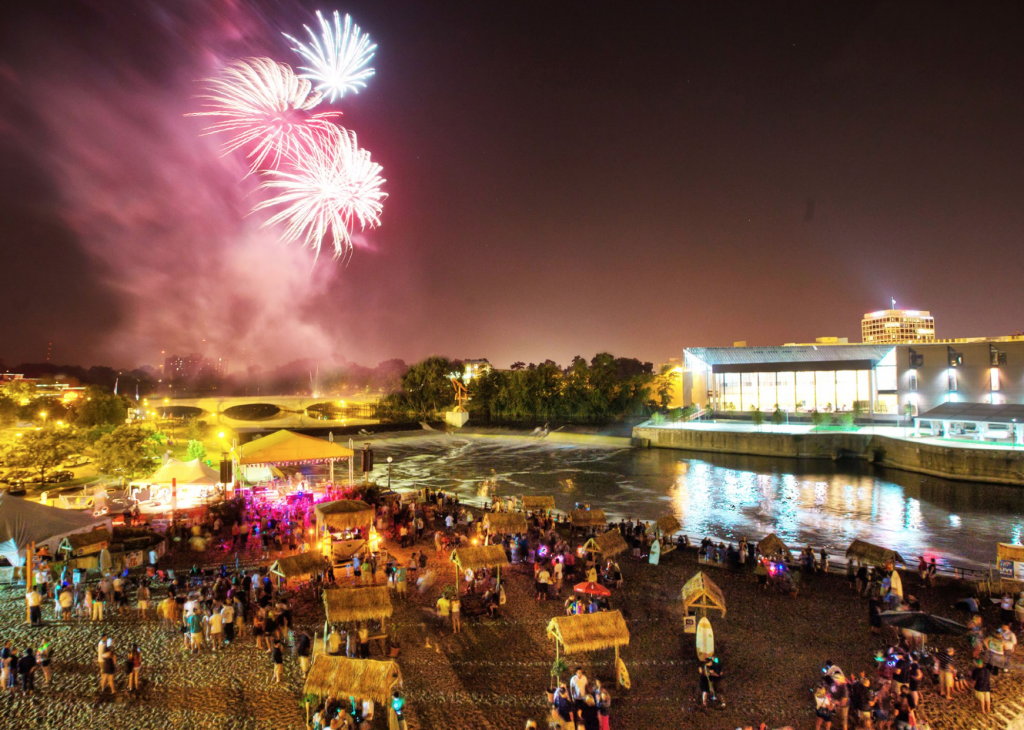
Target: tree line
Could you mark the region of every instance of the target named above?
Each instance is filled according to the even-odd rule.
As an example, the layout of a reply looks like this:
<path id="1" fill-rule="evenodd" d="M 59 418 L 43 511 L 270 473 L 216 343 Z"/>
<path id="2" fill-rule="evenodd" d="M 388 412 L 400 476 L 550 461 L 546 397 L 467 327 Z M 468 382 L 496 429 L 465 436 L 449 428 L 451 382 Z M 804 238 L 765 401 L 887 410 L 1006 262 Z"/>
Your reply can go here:
<path id="1" fill-rule="evenodd" d="M 549 421 L 590 424 L 611 422 L 644 415 L 667 404 L 670 384 L 667 376 L 656 374 L 652 364 L 632 358 L 619 358 L 607 353 L 598 353 L 589 361 L 577 355 L 566 368 L 548 359 L 538 364 L 517 362 L 508 370 L 490 369 L 472 379 L 468 385 L 469 402 L 465 406 L 474 420 L 508 422 Z M 382 399 L 378 406 L 378 417 L 391 420 L 434 418 L 455 406 L 455 390 L 449 378 L 462 375 L 463 367 L 460 361 L 434 356 L 411 366 L 402 377 L 400 389 Z"/>

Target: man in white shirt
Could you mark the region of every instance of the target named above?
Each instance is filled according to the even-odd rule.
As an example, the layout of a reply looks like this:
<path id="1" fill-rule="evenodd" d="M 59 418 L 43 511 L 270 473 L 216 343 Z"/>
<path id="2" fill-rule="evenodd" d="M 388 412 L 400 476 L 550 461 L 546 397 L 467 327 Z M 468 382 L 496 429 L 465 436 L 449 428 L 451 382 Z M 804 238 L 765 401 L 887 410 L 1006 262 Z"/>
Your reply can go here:
<path id="1" fill-rule="evenodd" d="M 219 646 L 223 645 L 223 618 L 221 612 L 213 611 L 206 619 L 209 637 L 213 652 L 216 652 Z"/>
<path id="2" fill-rule="evenodd" d="M 66 586 L 59 591 L 58 598 L 59 614 L 61 619 L 69 621 L 72 616 L 72 610 L 74 601 L 74 597 L 70 588 Z"/>
<path id="3" fill-rule="evenodd" d="M 26 601 L 29 608 L 30 619 L 31 625 L 35 626 L 41 624 L 41 612 L 42 596 L 37 586 L 34 586 L 31 591 L 26 592 Z"/>
<path id="4" fill-rule="evenodd" d="M 234 640 L 234 608 L 231 602 L 225 604 L 220 613 L 224 629 L 224 635 L 225 643 L 229 643 Z"/>
<path id="5" fill-rule="evenodd" d="M 575 674 L 570 680 L 570 693 L 572 698 L 575 702 L 578 709 L 581 708 L 587 695 L 588 678 L 584 675 L 582 668 L 577 668 Z"/>

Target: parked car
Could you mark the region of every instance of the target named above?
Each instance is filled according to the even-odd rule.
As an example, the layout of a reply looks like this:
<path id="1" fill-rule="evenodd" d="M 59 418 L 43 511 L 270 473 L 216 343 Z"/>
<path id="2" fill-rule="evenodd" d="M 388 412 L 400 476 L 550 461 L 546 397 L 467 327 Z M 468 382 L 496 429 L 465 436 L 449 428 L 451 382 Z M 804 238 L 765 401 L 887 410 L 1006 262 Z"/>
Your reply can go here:
<path id="1" fill-rule="evenodd" d="M 71 471 L 65 470 L 61 470 L 50 473 L 48 481 L 55 483 L 61 483 L 70 481 L 74 479 L 74 475 Z"/>

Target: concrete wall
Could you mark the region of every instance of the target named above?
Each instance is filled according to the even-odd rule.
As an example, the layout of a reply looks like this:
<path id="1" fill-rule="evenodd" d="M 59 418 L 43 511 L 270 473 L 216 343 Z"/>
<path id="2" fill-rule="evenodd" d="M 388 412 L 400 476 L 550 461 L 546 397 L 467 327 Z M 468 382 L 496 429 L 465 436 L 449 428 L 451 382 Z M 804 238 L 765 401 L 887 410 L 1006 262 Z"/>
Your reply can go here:
<path id="1" fill-rule="evenodd" d="M 883 466 L 961 480 L 1024 485 L 1024 450 L 973 449 L 941 446 L 852 432 L 837 432 L 788 434 L 652 428 L 638 427 L 633 432 L 635 442 L 652 447 L 776 457 L 807 458 L 834 458 L 839 456 L 865 459 Z"/>

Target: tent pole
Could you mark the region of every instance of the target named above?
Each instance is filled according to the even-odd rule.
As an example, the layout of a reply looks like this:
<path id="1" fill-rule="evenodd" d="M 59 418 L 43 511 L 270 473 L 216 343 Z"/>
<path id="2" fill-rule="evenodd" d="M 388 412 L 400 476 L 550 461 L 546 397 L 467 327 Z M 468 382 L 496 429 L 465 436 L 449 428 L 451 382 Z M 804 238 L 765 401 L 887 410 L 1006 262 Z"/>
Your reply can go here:
<path id="1" fill-rule="evenodd" d="M 31 593 L 33 585 L 33 563 L 35 548 L 35 542 L 29 542 L 26 551 L 26 562 L 25 566 L 26 586 L 26 594 Z M 26 623 L 31 624 L 31 610 L 26 599 Z"/>
<path id="2" fill-rule="evenodd" d="M 615 673 L 616 683 L 617 690 L 620 686 L 620 678 L 618 670 L 619 658 L 619 647 L 617 643 L 614 648 L 615 656 L 614 671 Z"/>

